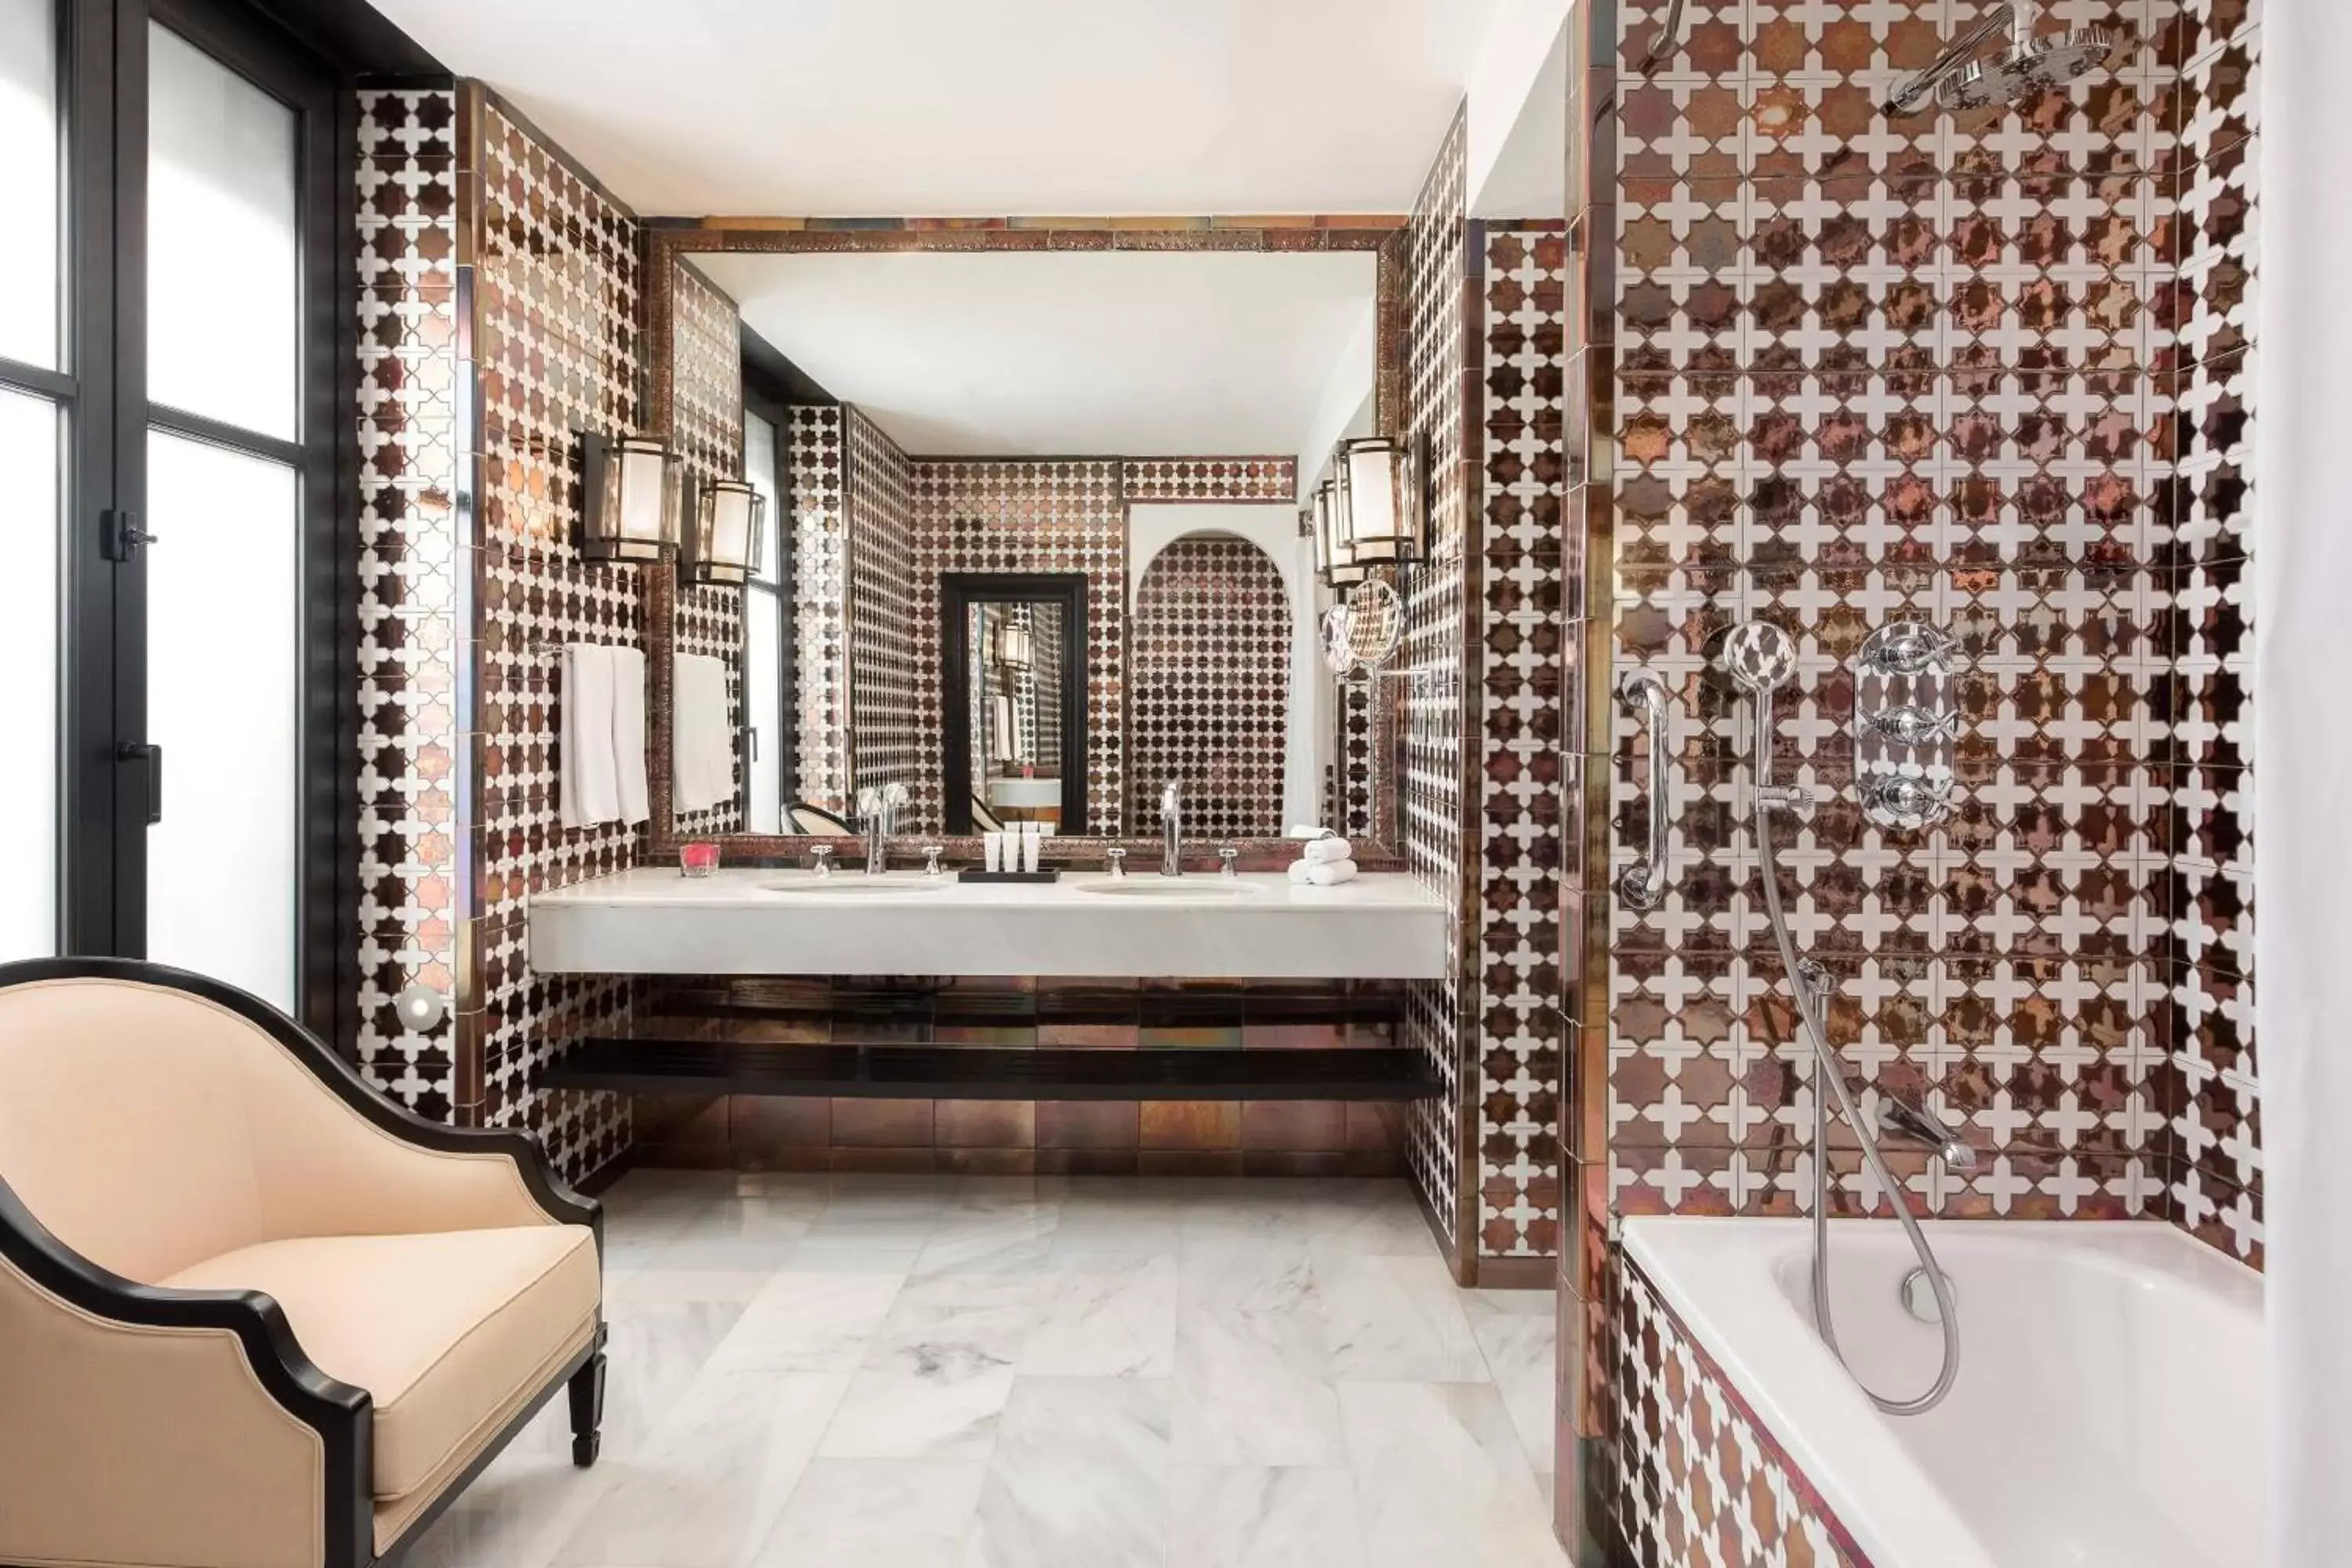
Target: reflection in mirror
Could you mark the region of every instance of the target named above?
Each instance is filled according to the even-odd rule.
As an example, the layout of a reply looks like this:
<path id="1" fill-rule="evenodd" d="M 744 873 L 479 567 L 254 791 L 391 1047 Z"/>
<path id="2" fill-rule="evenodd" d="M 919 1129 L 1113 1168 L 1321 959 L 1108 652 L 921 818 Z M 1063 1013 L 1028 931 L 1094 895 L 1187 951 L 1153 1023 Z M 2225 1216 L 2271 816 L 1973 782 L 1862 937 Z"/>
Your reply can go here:
<path id="1" fill-rule="evenodd" d="M 1377 434 L 1376 380 L 1401 381 L 1402 351 L 1376 306 L 1392 230 L 1332 231 L 1308 250 L 1144 246 L 1131 250 L 848 253 L 831 248 L 698 247 L 691 268 L 740 310 L 744 479 L 769 500 L 760 568 L 742 591 L 741 772 L 745 828 L 760 835 L 833 833 L 866 790 L 898 784 L 909 800 L 893 831 L 930 837 L 1034 820 L 1061 837 L 1115 837 L 1156 830 L 1161 789 L 1175 782 L 1195 840 L 1276 840 L 1290 824 L 1333 823 L 1371 838 L 1378 715 L 1354 687 L 1333 683 L 1318 660 L 1318 617 L 1331 599 L 1299 521 L 1299 499 L 1329 471 L 1335 442 Z"/>
<path id="2" fill-rule="evenodd" d="M 1046 833 L 1058 833 L 1063 826 L 1061 716 L 1065 637 L 1059 605 L 1050 602 L 979 603 L 967 605 L 967 704 L 971 737 L 971 776 L 975 782 L 974 821 L 982 828 L 1010 822 L 1038 821 Z"/>

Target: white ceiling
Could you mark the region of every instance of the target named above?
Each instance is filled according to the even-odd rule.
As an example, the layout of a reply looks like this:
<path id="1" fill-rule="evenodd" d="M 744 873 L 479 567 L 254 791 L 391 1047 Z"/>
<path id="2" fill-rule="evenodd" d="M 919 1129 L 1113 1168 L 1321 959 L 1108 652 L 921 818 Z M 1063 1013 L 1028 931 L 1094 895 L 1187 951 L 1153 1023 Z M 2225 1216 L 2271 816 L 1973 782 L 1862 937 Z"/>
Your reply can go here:
<path id="1" fill-rule="evenodd" d="M 693 263 L 739 303 L 747 324 L 835 395 L 859 405 L 911 454 L 939 456 L 1294 454 L 1307 446 L 1339 357 L 1370 342 L 1360 328 L 1372 310 L 1375 262 L 1370 254 L 1097 253 L 703 254 Z"/>
<path id="2" fill-rule="evenodd" d="M 380 9 L 454 70 L 488 81 L 643 215 L 935 216 L 1397 212 L 1407 211 L 1464 92 L 1487 26 L 1505 0 L 375 0 Z"/>

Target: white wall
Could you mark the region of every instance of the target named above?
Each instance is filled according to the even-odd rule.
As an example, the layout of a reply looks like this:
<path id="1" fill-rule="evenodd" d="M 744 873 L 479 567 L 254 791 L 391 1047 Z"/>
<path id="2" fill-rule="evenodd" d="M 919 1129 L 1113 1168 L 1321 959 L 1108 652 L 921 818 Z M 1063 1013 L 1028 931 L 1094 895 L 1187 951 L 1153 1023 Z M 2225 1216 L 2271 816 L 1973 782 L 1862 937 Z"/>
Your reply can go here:
<path id="1" fill-rule="evenodd" d="M 2262 232 L 2253 355 L 2253 675 L 2256 931 L 2269 1357 L 2272 1568 L 2310 1568 L 2342 1562 L 2352 1533 L 2351 1356 L 2343 1328 L 2352 1285 L 2352 1205 L 2345 1199 L 2341 1120 L 2352 1099 L 2352 1058 L 2345 1038 L 2352 1005 L 2352 689 L 2344 679 L 2346 599 L 2352 591 L 2352 468 L 2342 456 L 2352 424 L 2352 314 L 2343 307 L 2344 258 L 2352 253 L 2352 205 L 2346 202 L 2343 151 L 2352 141 L 2352 8 L 2340 0 L 2269 0 L 2261 47 L 2259 179 Z"/>
<path id="2" fill-rule="evenodd" d="M 1550 142 L 1547 155 L 1538 154 L 1555 182 L 1564 181 L 1566 153 L 1564 32 L 1570 0 L 1507 0 L 1487 28 L 1469 78 L 1465 150 L 1469 212 L 1479 216 L 1529 217 L 1563 216 L 1564 193 L 1556 204 L 1529 211 L 1507 211 L 1486 199 L 1491 184 L 1506 206 L 1530 199 L 1528 171 L 1533 166 L 1526 157 L 1506 157 L 1517 133 L 1524 154 L 1531 131 L 1537 141 Z"/>
<path id="3" fill-rule="evenodd" d="M 1328 719 L 1331 682 L 1320 660 L 1317 626 L 1319 612 L 1310 542 L 1297 535 L 1297 509 L 1286 504 L 1138 504 L 1129 505 L 1128 605 L 1132 616 L 1137 590 L 1150 562 L 1172 542 L 1191 535 L 1221 534 L 1241 538 L 1258 546 L 1276 564 L 1290 601 L 1294 636 L 1287 705 L 1283 826 L 1320 822 L 1321 781 L 1332 750 Z"/>

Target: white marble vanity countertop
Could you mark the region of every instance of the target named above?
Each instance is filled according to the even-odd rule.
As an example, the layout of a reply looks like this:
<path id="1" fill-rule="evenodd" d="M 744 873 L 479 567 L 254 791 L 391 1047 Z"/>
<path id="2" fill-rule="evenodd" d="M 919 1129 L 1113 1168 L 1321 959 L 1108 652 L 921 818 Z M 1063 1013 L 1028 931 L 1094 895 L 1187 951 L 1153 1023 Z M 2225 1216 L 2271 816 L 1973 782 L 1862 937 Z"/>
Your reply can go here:
<path id="1" fill-rule="evenodd" d="M 1405 872 L 1368 873 L 1333 889 L 1297 886 L 1280 874 L 1158 876 L 1067 872 L 1055 884 L 967 883 L 911 869 L 873 878 L 852 867 L 821 879 L 804 868 L 731 868 L 694 879 L 666 868 L 645 868 L 532 897 L 529 911 L 530 965 L 540 973 L 823 973 L 1185 978 L 1439 978 L 1444 965 L 1446 903 Z"/>

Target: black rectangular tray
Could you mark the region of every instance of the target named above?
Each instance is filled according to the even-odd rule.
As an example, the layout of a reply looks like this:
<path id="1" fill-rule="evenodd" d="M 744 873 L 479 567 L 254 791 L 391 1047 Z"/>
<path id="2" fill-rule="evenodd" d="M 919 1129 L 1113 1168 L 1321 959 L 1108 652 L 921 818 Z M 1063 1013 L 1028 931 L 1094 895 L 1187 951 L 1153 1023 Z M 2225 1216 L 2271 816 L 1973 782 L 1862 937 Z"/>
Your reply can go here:
<path id="1" fill-rule="evenodd" d="M 982 868 L 964 868 L 958 872 L 958 880 L 967 882 L 1028 884 L 1044 884 L 1056 881 L 1060 874 L 1059 868 L 1048 867 L 1034 872 L 989 871 Z"/>

